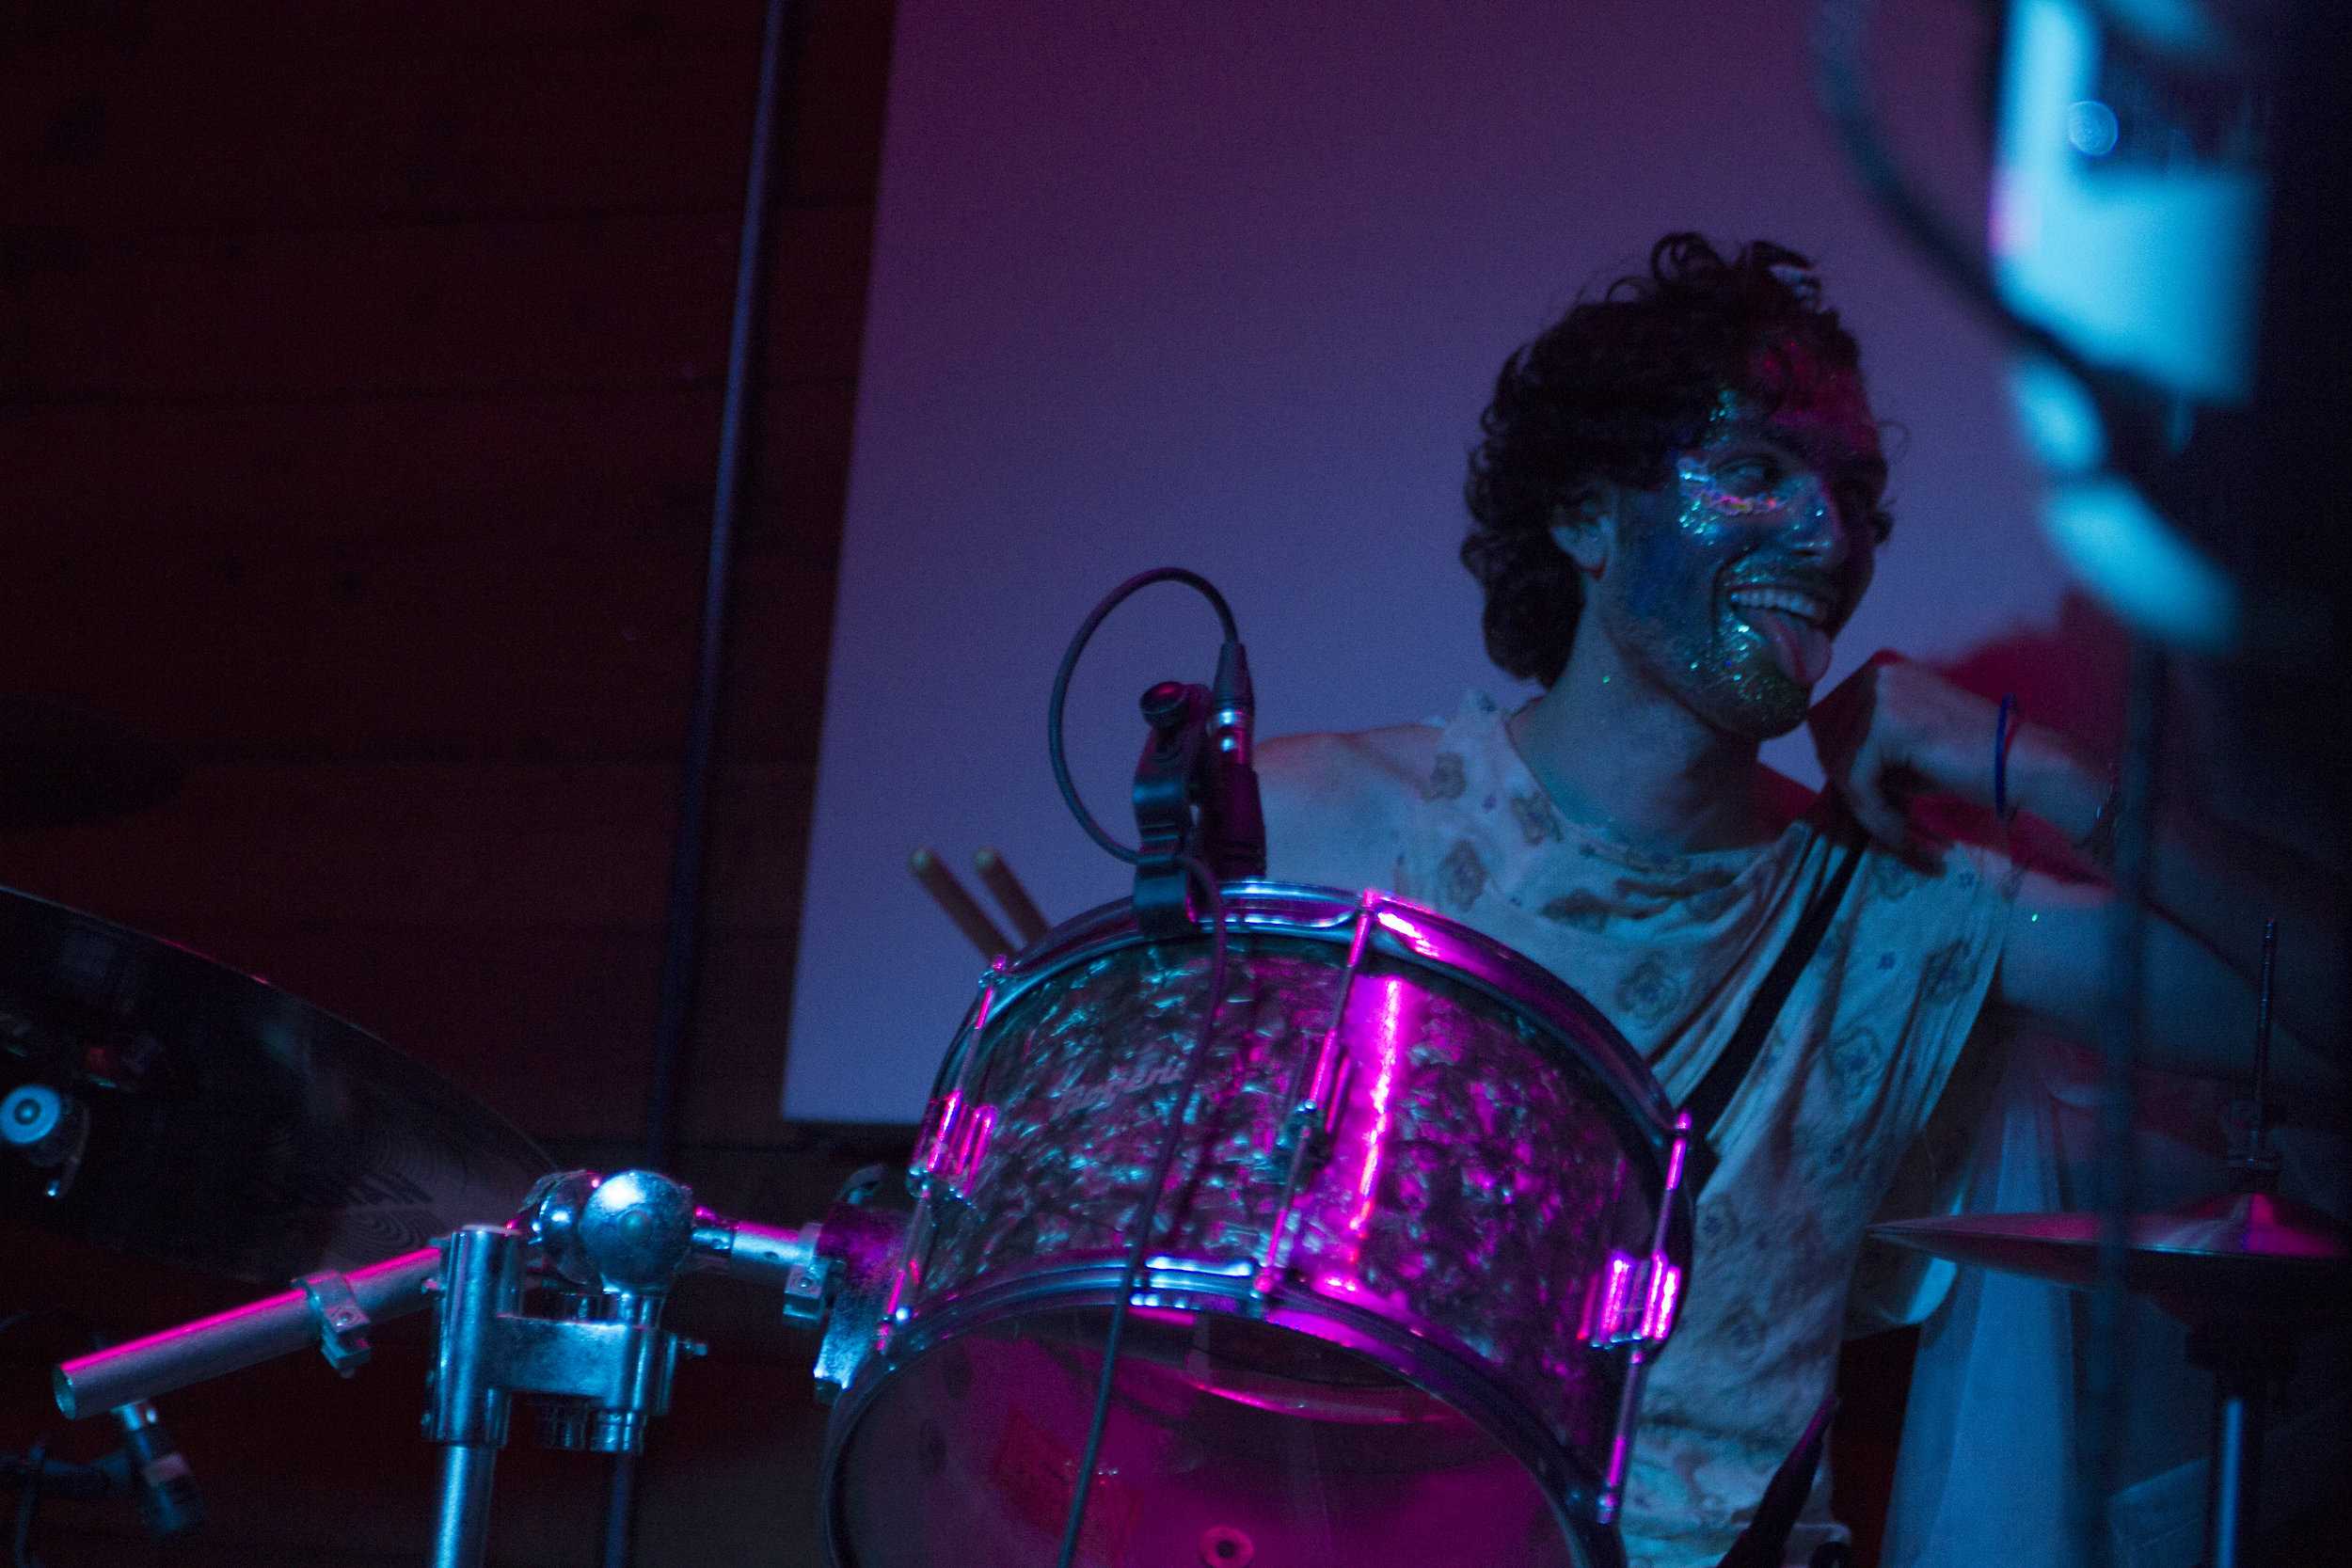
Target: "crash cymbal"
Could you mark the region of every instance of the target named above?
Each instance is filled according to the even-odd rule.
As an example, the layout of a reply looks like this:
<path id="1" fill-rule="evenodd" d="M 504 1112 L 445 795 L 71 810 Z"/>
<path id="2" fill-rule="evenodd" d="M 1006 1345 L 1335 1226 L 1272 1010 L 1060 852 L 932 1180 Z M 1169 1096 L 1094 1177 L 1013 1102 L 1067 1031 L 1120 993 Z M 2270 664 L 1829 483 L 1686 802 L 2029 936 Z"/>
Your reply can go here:
<path id="1" fill-rule="evenodd" d="M 2265 1192 L 2228 1193 L 2175 1212 L 2133 1216 L 2127 1231 L 2124 1286 L 2172 1316 L 2193 1324 L 2224 1319 L 2316 1321 L 2345 1315 L 2352 1306 L 2352 1251 L 2345 1228 L 2317 1210 Z M 2098 1282 L 2102 1215 L 2093 1212 L 1967 1215 L 1878 1224 L 1869 1227 L 1872 1237 L 1953 1260 L 2033 1277 L 2074 1289 L 2092 1289 Z"/>
<path id="2" fill-rule="evenodd" d="M 183 778 L 181 763 L 169 749 L 117 719 L 64 700 L 19 693 L 0 693 L 0 832 L 34 831 L 106 817 L 159 804 L 176 793 Z"/>
<path id="3" fill-rule="evenodd" d="M 507 1220 L 549 1162 L 526 1136 L 439 1076 L 349 1022 L 187 949 L 20 893 L 0 888 L 0 1208 L 70 1235 L 150 1258 L 274 1286 L 318 1268 L 349 1269 L 410 1250 L 463 1224 Z"/>

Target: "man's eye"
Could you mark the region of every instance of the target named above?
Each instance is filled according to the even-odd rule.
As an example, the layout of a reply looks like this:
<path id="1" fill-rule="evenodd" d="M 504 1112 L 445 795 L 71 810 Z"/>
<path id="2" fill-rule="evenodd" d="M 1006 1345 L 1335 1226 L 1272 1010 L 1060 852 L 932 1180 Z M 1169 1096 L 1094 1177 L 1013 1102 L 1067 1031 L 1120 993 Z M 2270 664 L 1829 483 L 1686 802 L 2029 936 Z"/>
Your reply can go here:
<path id="1" fill-rule="evenodd" d="M 1718 482 L 1726 490 L 1739 495 L 1758 495 L 1774 487 L 1784 476 L 1783 466 L 1769 456 L 1754 456 L 1736 459 L 1720 467 L 1717 471 Z"/>
<path id="2" fill-rule="evenodd" d="M 1884 534 L 1883 515 L 1879 506 L 1876 488 L 1860 484 L 1850 484 L 1839 487 L 1834 494 L 1841 516 L 1856 526 L 1867 520 L 1883 542 Z"/>

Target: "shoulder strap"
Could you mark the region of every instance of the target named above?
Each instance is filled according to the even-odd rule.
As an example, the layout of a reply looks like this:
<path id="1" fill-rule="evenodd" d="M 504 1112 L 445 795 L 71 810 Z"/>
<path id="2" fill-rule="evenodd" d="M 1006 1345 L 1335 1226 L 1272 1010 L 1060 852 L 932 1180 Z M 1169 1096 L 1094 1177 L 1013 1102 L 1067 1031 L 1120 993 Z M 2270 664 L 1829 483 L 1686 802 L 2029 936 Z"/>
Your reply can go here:
<path id="1" fill-rule="evenodd" d="M 1818 948 L 1863 856 L 1866 839 L 1841 813 L 1834 830 L 1843 841 L 1839 861 L 1815 891 L 1790 938 L 1753 996 L 1725 1047 L 1682 1106 L 1692 1120 L 1694 1156 L 1703 1145 L 1693 1196 L 1714 1170 L 1713 1139 L 1716 1125 L 1754 1065 L 1795 982 Z"/>

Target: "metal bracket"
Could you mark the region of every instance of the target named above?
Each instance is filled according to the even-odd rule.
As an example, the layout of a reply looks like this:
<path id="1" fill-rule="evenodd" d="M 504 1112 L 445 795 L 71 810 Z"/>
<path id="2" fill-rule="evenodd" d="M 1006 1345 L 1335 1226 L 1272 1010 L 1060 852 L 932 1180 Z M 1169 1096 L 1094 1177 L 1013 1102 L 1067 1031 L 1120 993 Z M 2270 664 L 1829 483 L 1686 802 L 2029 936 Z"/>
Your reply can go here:
<path id="1" fill-rule="evenodd" d="M 832 1288 L 832 1297 L 814 1370 L 817 1402 L 829 1405 L 854 1380 L 860 1369 L 878 1348 L 893 1280 L 908 1249 L 911 1215 L 895 1204 L 870 1203 L 861 1198 L 888 1197 L 852 1178 L 844 1199 L 834 1205 L 822 1224 L 820 1248 Z"/>
<path id="2" fill-rule="evenodd" d="M 340 1375 L 350 1378 L 371 1358 L 373 1349 L 365 1336 L 373 1323 L 358 1300 L 345 1275 L 336 1271 L 324 1271 L 301 1276 L 297 1281 L 318 1330 L 322 1354 Z"/>
<path id="3" fill-rule="evenodd" d="M 1609 1349 L 1629 1344 L 1661 1345 L 1670 1333 L 1680 1292 L 1681 1272 L 1661 1253 L 1641 1259 L 1620 1251 L 1612 1253 L 1605 1269 L 1588 1292 L 1580 1335 L 1594 1349 Z"/>
<path id="4" fill-rule="evenodd" d="M 1623 1251 L 1612 1251 L 1604 1273 L 1595 1280 L 1587 1295 L 1580 1336 L 1591 1346 L 1601 1349 L 1637 1343 L 1652 1351 L 1662 1348 L 1672 1331 L 1680 1303 L 1683 1271 L 1674 1263 L 1667 1250 L 1673 1217 L 1693 1148 L 1702 1147 L 1694 1137 L 1688 1111 L 1677 1114 L 1667 1156 L 1667 1170 L 1648 1255 L 1640 1259 Z"/>
<path id="5" fill-rule="evenodd" d="M 790 1269 L 784 1287 L 783 1315 L 786 1322 L 810 1327 L 822 1323 L 828 1310 L 834 1263 L 818 1253 L 823 1224 L 814 1221 L 803 1227 L 799 1237 L 807 1249 L 808 1260 Z"/>

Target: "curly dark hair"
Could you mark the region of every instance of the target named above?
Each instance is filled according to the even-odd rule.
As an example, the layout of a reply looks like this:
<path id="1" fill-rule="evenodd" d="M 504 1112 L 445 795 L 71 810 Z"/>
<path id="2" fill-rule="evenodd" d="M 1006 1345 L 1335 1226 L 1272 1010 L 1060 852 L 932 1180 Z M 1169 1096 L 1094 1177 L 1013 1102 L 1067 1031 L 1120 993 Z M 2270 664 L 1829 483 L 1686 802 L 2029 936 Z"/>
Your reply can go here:
<path id="1" fill-rule="evenodd" d="M 1767 409 L 1804 390 L 1799 379 L 1858 371 L 1857 345 L 1821 298 L 1809 258 L 1766 240 L 1751 243 L 1727 259 L 1697 232 L 1676 232 L 1652 247 L 1647 274 L 1621 277 L 1597 298 L 1586 298 L 1504 362 L 1470 460 L 1466 499 L 1474 524 L 1459 553 L 1486 594 L 1483 625 L 1488 655 L 1506 673 L 1550 687 L 1565 669 L 1582 602 L 1581 577 L 1549 532 L 1581 491 L 1598 480 L 1645 490 L 1668 480 L 1673 453 L 1698 440 L 1724 388 L 1758 399 Z M 1873 492 L 1867 502 L 1872 529 L 1883 541 L 1892 521 Z"/>

